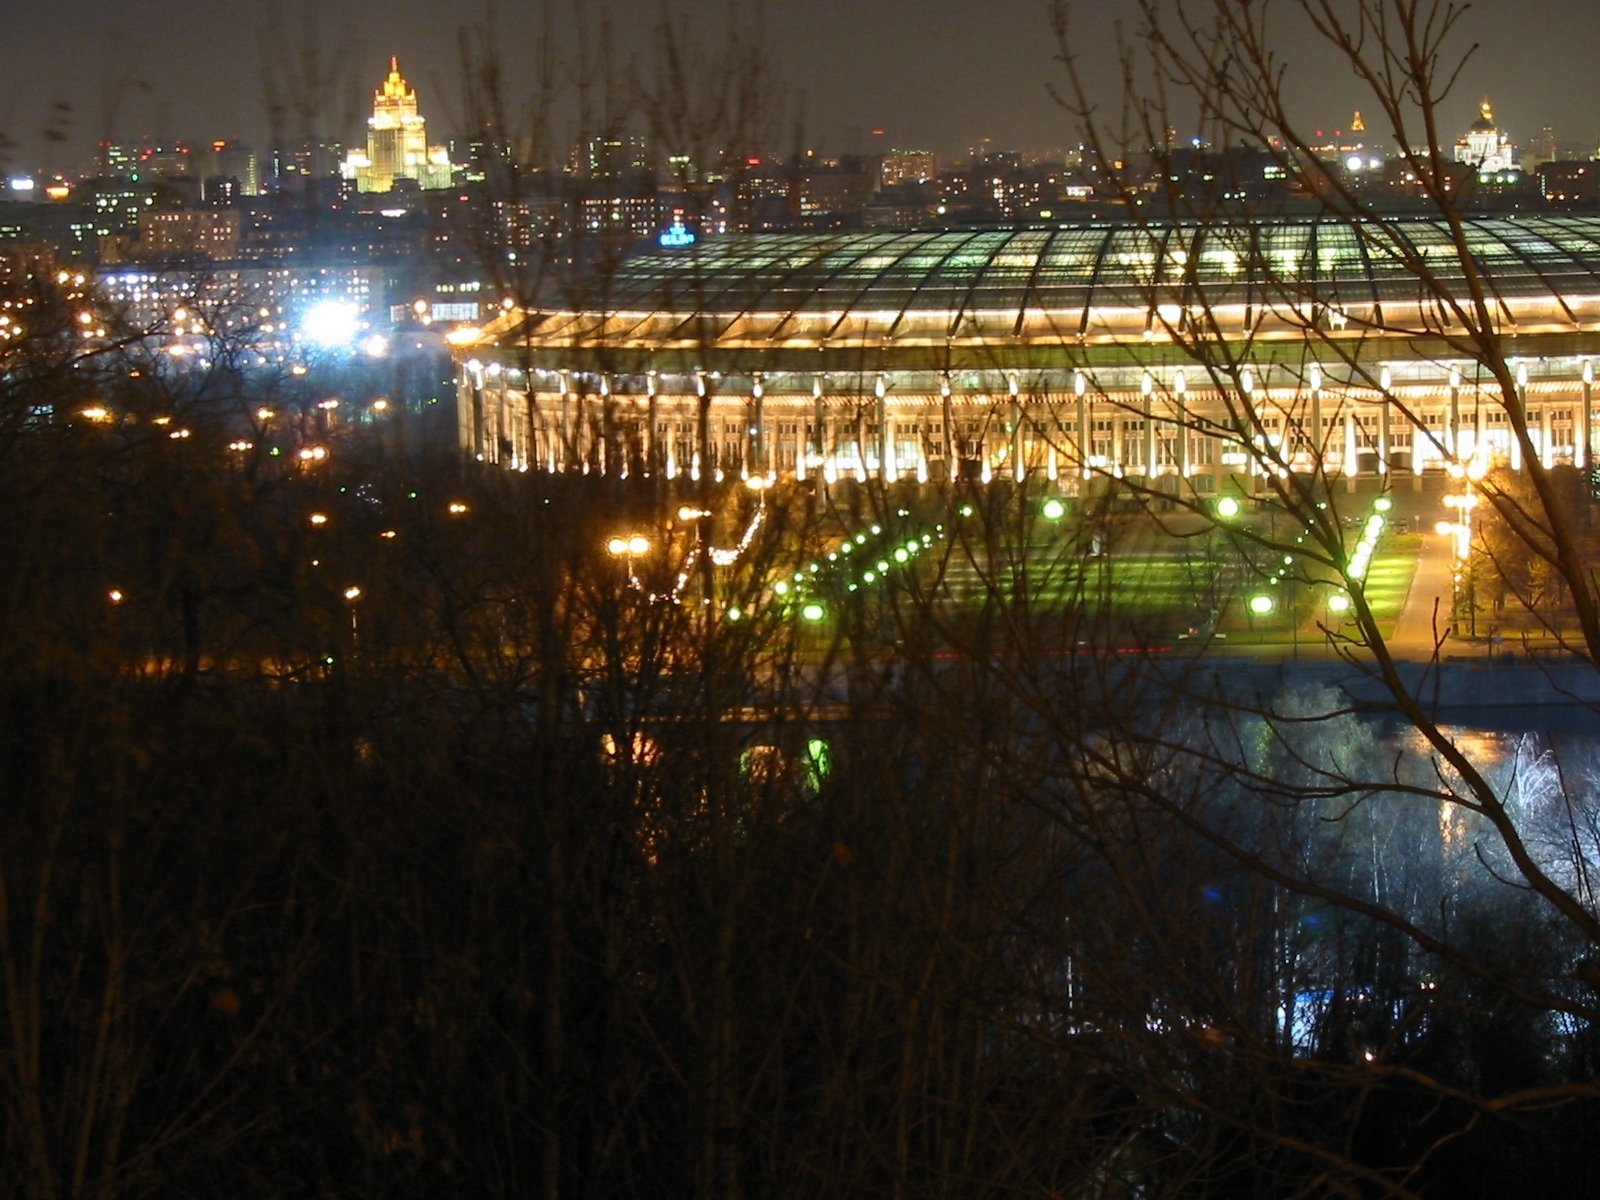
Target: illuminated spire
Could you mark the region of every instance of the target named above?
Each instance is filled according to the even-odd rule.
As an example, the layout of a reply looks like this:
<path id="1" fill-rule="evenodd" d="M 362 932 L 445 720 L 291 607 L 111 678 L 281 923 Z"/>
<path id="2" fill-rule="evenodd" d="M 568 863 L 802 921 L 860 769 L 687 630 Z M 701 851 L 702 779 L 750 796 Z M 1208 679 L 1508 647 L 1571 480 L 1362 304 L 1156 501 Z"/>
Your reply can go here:
<path id="1" fill-rule="evenodd" d="M 1351 131 L 1355 133 L 1364 132 L 1365 127 L 1360 110 L 1356 110 L 1353 115 L 1352 121 L 1350 127 Z"/>

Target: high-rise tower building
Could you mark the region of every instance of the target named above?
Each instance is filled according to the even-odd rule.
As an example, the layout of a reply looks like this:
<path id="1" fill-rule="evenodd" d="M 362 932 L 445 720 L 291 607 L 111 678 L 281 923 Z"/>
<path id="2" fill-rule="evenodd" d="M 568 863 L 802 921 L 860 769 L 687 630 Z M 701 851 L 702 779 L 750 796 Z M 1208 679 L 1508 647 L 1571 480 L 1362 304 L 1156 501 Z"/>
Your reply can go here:
<path id="1" fill-rule="evenodd" d="M 374 111 L 369 123 L 366 151 L 352 151 L 345 162 L 344 176 L 355 179 L 360 192 L 388 192 L 398 180 L 411 179 L 424 189 L 448 187 L 451 182 L 451 170 L 447 151 L 444 147 L 427 145 L 424 117 L 419 114 L 416 93 L 409 88 L 399 71 L 397 59 L 391 58 L 389 75 L 375 95 Z"/>

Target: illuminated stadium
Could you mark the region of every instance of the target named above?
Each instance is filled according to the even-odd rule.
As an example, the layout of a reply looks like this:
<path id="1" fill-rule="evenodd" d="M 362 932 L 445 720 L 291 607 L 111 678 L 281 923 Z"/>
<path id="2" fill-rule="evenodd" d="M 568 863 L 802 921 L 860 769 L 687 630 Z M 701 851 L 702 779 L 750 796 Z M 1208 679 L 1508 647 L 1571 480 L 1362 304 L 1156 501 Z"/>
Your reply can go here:
<path id="1" fill-rule="evenodd" d="M 472 456 L 518 469 L 930 480 L 1047 476 L 1069 492 L 1097 476 L 1204 494 L 1282 469 L 1416 480 L 1460 460 L 1521 466 L 1501 388 L 1463 341 L 1464 322 L 1447 297 L 1466 300 L 1473 277 L 1487 281 L 1487 314 L 1501 336 L 1534 450 L 1546 464 L 1590 465 L 1593 358 L 1600 355 L 1600 216 L 1465 218 L 1466 265 L 1443 218 L 1397 217 L 1369 227 L 1310 217 L 1214 226 L 1179 224 L 733 236 L 636 253 L 604 282 L 602 302 L 534 311 L 511 308 L 485 328 L 458 338 L 461 446 Z"/>

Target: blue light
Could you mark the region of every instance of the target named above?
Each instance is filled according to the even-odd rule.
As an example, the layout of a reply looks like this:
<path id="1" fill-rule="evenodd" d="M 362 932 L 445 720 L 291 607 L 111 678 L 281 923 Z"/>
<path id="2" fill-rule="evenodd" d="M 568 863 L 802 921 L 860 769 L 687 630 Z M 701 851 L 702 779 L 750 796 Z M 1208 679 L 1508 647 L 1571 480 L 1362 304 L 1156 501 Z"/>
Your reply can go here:
<path id="1" fill-rule="evenodd" d="M 683 224 L 681 218 L 674 218 L 672 225 L 660 234 L 658 240 L 661 247 L 684 247 L 692 244 L 697 240 L 695 234 L 687 229 Z"/>

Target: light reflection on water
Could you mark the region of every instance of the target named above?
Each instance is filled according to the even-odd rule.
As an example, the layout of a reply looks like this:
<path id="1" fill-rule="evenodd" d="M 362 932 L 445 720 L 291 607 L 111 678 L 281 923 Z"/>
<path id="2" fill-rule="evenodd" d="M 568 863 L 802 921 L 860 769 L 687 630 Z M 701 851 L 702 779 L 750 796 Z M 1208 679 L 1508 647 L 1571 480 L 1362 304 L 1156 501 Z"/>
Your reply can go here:
<path id="1" fill-rule="evenodd" d="M 1600 714 L 1581 704 L 1564 705 L 1530 705 L 1460 709 L 1442 713 L 1441 730 L 1479 768 L 1490 772 L 1520 759 L 1526 761 L 1552 753 L 1588 764 L 1600 756 Z M 1392 717 L 1376 718 L 1378 741 L 1420 764 L 1428 763 L 1433 751 L 1417 729 Z"/>

